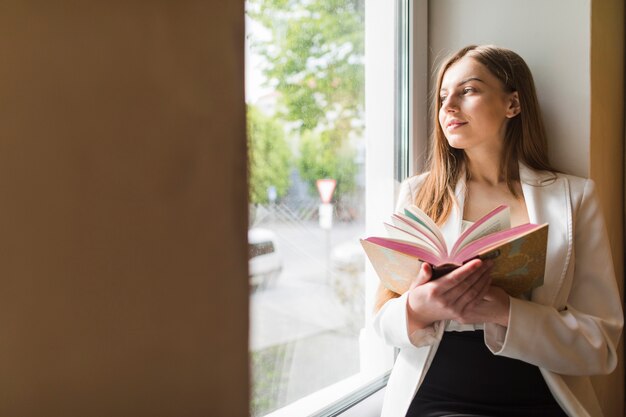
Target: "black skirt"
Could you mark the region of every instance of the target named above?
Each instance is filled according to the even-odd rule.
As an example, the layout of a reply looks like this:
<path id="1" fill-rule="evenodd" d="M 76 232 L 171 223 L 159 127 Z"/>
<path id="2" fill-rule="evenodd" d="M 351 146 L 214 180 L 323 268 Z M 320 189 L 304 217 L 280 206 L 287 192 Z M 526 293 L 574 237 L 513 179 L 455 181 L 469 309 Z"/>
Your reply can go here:
<path id="1" fill-rule="evenodd" d="M 537 367 L 519 360 L 493 355 L 485 345 L 483 330 L 460 332 L 445 332 L 435 356 L 422 384 L 412 402 L 406 416 L 413 417 L 474 416 L 489 417 L 567 417 L 564 412 L 554 399 Z"/>

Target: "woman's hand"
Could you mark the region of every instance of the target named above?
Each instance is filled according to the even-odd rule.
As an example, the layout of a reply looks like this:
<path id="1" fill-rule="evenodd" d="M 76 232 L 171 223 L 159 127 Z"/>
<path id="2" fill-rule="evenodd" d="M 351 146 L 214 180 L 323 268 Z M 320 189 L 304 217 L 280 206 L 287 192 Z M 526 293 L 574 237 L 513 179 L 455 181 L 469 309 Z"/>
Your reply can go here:
<path id="1" fill-rule="evenodd" d="M 504 327 L 508 326 L 510 302 L 510 297 L 505 291 L 498 287 L 490 286 L 483 299 L 467 308 L 464 315 L 466 322 L 471 323 L 496 323 Z"/>
<path id="2" fill-rule="evenodd" d="M 506 305 L 506 318 L 508 322 L 508 295 L 500 289 L 490 286 L 491 281 L 489 270 L 492 264 L 490 261 L 473 260 L 434 281 L 430 281 L 432 274 L 431 266 L 424 263 L 409 290 L 408 303 L 409 327 L 410 332 L 426 327 L 436 321 L 452 319 L 460 323 L 481 323 L 496 320 L 500 321 L 504 319 L 503 313 Z"/>

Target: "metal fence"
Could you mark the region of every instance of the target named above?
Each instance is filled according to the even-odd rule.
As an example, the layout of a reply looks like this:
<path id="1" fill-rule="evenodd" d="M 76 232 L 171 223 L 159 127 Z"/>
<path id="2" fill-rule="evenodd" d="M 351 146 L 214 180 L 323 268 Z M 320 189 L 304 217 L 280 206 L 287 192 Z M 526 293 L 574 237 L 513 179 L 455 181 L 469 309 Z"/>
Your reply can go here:
<path id="1" fill-rule="evenodd" d="M 293 200 L 270 204 L 261 204 L 251 205 L 250 210 L 250 227 L 255 227 L 261 224 L 270 222 L 289 223 L 305 223 L 317 220 L 320 202 L 316 199 L 307 199 L 305 200 Z M 352 197 L 345 198 L 335 204 L 333 208 L 333 220 L 341 222 L 347 222 L 356 221 L 363 218 L 364 214 L 363 203 L 363 197 Z"/>

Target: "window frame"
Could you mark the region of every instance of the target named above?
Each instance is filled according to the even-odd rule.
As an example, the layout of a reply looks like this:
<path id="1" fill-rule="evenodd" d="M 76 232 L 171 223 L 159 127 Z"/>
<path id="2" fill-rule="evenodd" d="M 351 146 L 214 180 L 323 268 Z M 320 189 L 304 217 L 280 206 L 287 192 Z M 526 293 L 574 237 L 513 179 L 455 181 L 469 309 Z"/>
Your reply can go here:
<path id="1" fill-rule="evenodd" d="M 427 90 L 428 80 L 427 26 L 428 0 L 396 0 L 395 7 L 389 10 L 389 4 L 375 0 L 365 0 L 365 107 L 367 155 L 366 160 L 366 235 L 384 233 L 383 223 L 393 211 L 400 182 L 422 169 L 427 140 L 428 100 Z M 373 357 L 383 354 L 388 360 L 382 359 L 377 369 L 370 369 L 338 382 L 266 415 L 264 417 L 281 417 L 303 415 L 312 417 L 349 416 L 352 409 L 385 388 L 390 374 L 390 369 L 397 354 L 391 347 L 386 347 L 367 353 Z M 378 278 L 369 264 L 366 268 L 366 312 L 372 312 Z M 361 347 L 366 346 L 374 340 L 380 341 L 371 328 L 372 314 L 367 314 L 361 337 Z M 382 408 L 382 395 L 377 395 L 372 407 Z M 333 391 L 344 390 L 344 394 L 331 401 Z M 371 163 L 372 154 L 376 159 L 376 163 Z M 353 386 L 345 394 L 346 386 Z M 380 139 L 394 137 L 393 141 Z M 361 358 L 362 365 L 369 360 Z M 390 44 L 394 45 L 393 51 L 388 48 Z M 384 64 L 393 61 L 393 66 Z"/>

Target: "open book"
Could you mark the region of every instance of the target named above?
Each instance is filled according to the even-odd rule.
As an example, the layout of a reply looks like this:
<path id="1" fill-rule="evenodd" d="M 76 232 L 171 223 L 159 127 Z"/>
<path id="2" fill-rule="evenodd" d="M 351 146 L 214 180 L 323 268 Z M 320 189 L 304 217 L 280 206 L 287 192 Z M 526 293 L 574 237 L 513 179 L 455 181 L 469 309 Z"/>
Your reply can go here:
<path id="1" fill-rule="evenodd" d="M 429 263 L 433 269 L 433 279 L 441 276 L 475 258 L 495 260 L 491 270 L 492 284 L 501 287 L 512 296 L 516 296 L 543 284 L 546 257 L 548 225 L 526 224 L 510 228 L 510 209 L 503 205 L 498 207 L 477 221 L 463 232 L 451 248 L 447 248 L 445 240 L 438 226 L 421 210 L 415 206 L 406 207 L 404 214 L 393 214 L 390 224 L 384 223 L 390 237 L 369 237 L 360 241 L 381 281 L 391 291 L 401 294 L 407 291 L 412 280 L 417 274 L 423 261 Z"/>

